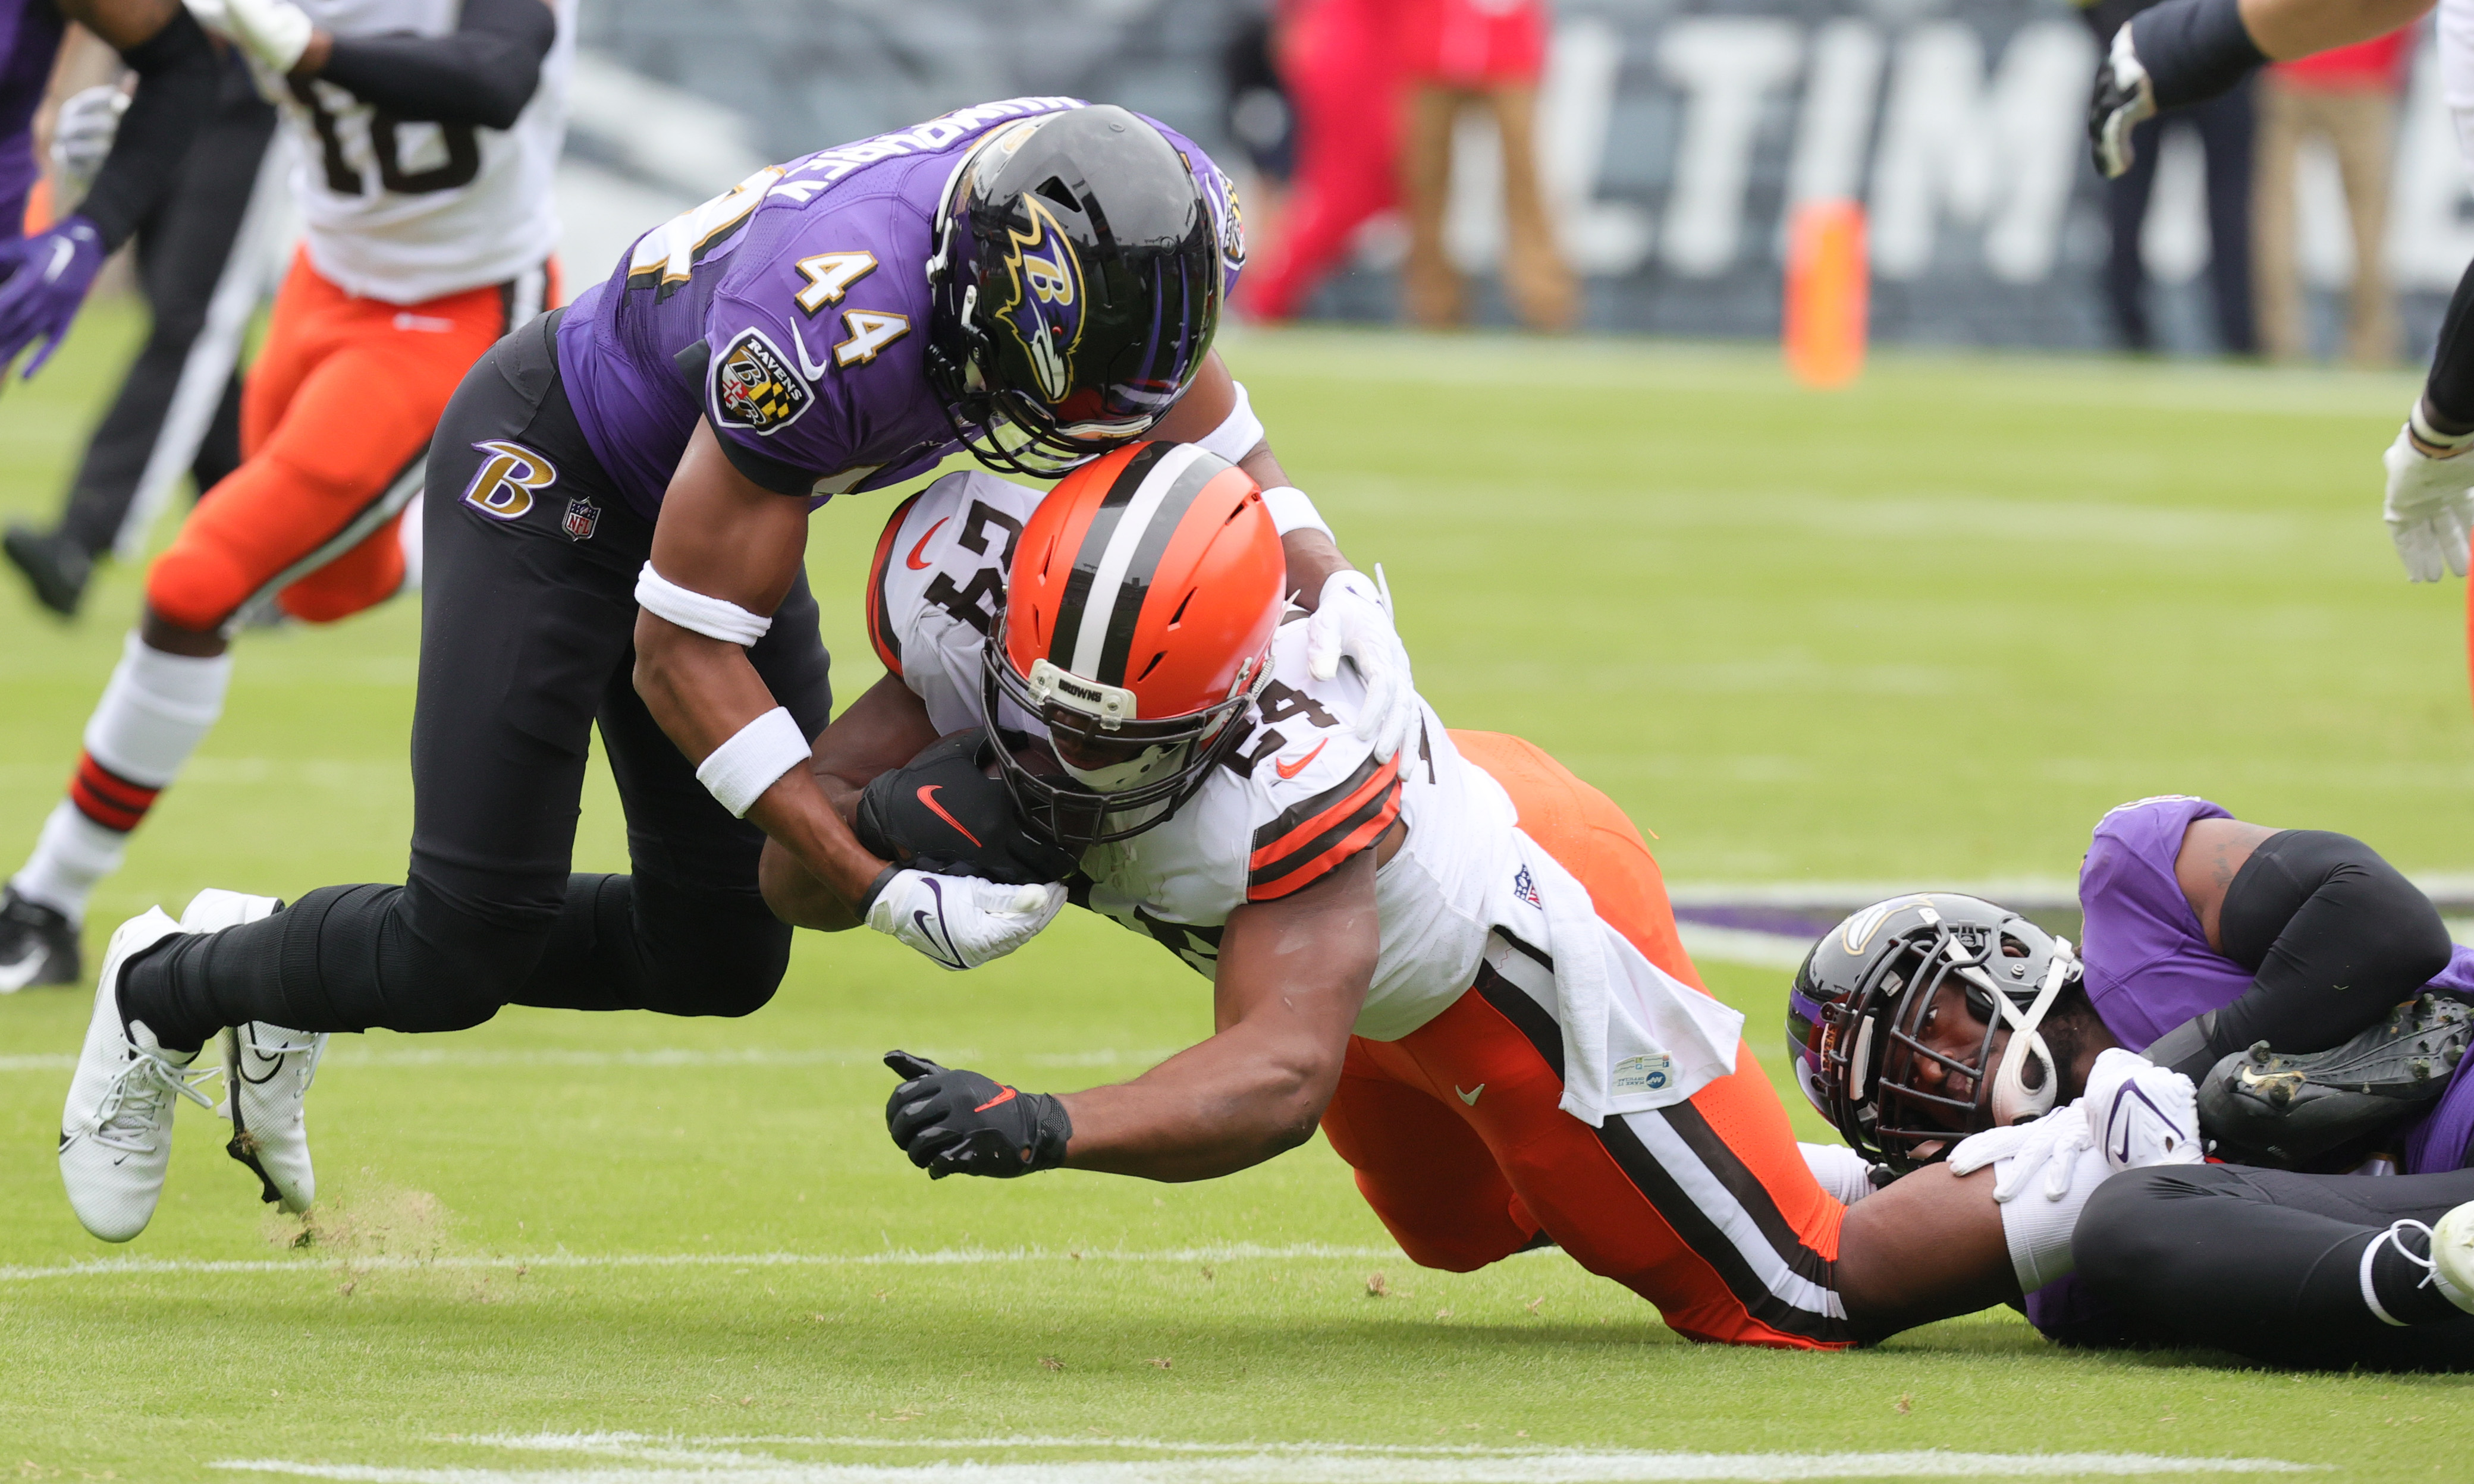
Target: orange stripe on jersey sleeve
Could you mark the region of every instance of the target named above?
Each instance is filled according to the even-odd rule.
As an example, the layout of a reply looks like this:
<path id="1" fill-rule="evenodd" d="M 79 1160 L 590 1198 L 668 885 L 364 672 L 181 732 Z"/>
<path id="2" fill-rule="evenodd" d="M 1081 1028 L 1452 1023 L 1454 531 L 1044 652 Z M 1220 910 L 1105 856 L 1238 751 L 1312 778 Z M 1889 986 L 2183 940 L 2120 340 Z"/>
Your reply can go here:
<path id="1" fill-rule="evenodd" d="M 899 641 L 894 631 L 886 586 L 892 556 L 907 516 L 921 495 L 915 494 L 893 510 L 878 541 L 871 564 L 867 586 L 866 627 L 870 644 L 886 670 L 898 679 L 903 677 Z"/>
<path id="2" fill-rule="evenodd" d="M 1249 865 L 1248 900 L 1268 900 L 1290 895 L 1331 872 L 1356 852 L 1373 845 L 1399 816 L 1400 793 L 1396 757 L 1377 765 L 1370 756 L 1348 779 L 1287 810 L 1256 832 Z"/>

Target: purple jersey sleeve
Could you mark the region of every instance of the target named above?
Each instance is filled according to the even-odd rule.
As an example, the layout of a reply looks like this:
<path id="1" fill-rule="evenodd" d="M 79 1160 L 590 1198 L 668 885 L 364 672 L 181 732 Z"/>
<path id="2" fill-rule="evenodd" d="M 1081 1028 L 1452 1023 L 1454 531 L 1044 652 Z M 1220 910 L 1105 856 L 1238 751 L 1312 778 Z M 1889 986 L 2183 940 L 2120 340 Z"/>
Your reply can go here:
<path id="1" fill-rule="evenodd" d="M 2233 817 L 2214 802 L 2184 796 L 2164 796 L 2119 806 L 2098 824 L 2079 877 L 2079 898 L 2084 916 L 2082 952 L 2088 994 L 2100 1018 L 2125 1047 L 2137 1051 L 2186 1019 L 2229 1003 L 2250 986 L 2252 974 L 2210 947 L 2173 869 L 2185 831 L 2194 820 Z"/>
<path id="2" fill-rule="evenodd" d="M 61 12 L 48 0 L 0 0 L 0 237 L 13 238 L 21 234 L 26 198 L 41 173 L 33 143 L 33 120 L 44 95 L 65 26 Z"/>

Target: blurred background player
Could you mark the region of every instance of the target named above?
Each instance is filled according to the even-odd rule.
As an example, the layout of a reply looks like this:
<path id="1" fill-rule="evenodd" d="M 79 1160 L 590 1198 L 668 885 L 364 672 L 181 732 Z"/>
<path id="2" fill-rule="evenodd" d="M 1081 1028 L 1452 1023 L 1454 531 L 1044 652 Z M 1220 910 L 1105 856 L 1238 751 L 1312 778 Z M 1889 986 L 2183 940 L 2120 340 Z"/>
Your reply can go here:
<path id="1" fill-rule="evenodd" d="M 241 463 L 238 338 L 191 368 L 191 349 L 206 323 L 208 302 L 228 268 L 276 122 L 275 108 L 260 96 L 238 52 L 226 51 L 216 107 L 183 159 L 174 186 L 135 228 L 136 275 L 152 320 L 148 333 L 86 445 L 56 523 L 47 528 L 12 522 L 0 545 L 41 605 L 63 617 L 75 616 L 96 562 L 113 548 L 165 427 L 164 419 L 185 375 L 222 382 L 222 392 L 187 466 L 202 495 Z M 83 197 L 114 134 L 128 96 L 117 79 L 79 89 L 62 101 L 51 137 L 56 199 L 71 204 Z M 74 75 L 79 61 L 64 52 L 62 71 Z"/>
<path id="2" fill-rule="evenodd" d="M 571 0 L 555 12 L 542 0 L 467 0 L 453 24 L 424 0 L 299 8 L 279 0 L 233 0 L 217 22 L 275 91 L 297 152 L 294 185 L 307 220 L 307 240 L 284 281 L 242 401 L 243 466 L 215 487 L 148 572 L 145 612 L 88 723 L 69 787 L 0 903 L 0 984 L 71 983 L 81 977 L 77 932 L 92 887 L 122 861 L 128 839 L 219 716 L 231 669 L 228 649 L 234 629 L 272 605 L 303 621 L 334 622 L 395 594 L 407 575 L 396 523 L 421 484 L 421 463 L 440 413 L 470 366 L 497 339 L 546 307 L 558 226 L 549 187 L 564 131 L 564 87 L 573 42 Z M 332 14 L 352 33 L 338 36 L 315 16 Z"/>
<path id="3" fill-rule="evenodd" d="M 1540 180 L 1537 133 L 1538 87 L 1544 65 L 1549 23 L 1544 0 L 1401 0 L 1406 121 L 1401 171 L 1410 248 L 1403 269 L 1404 309 L 1409 322 L 1431 329 L 1458 326 L 1468 317 L 1467 284 L 1445 251 L 1444 230 L 1458 128 L 1465 115 L 1476 111 L 1493 128 L 1500 145 L 1505 243 L 1501 270 L 1504 290 L 1520 321 L 1537 330 L 1571 329 L 1580 310 L 1577 281 L 1558 249 Z"/>
<path id="4" fill-rule="evenodd" d="M 2252 260 L 2256 117 L 2252 89 L 2246 83 L 2219 96 L 2196 100 L 2137 125 L 2131 143 L 2136 154 L 2124 170 L 2107 173 L 2103 195 L 2110 242 L 2102 279 L 2120 347 L 2146 353 L 2158 345 L 2147 301 L 2149 283 L 2143 242 L 2149 212 L 2164 131 L 2188 131 L 2203 150 L 2209 253 L 2207 275 L 2219 351 L 2228 355 L 2249 355 L 2257 349 Z M 2131 14 L 2152 0 L 2100 0 L 2080 10 L 2101 48 Z"/>
<path id="5" fill-rule="evenodd" d="M 1272 48 L 1294 121 L 1294 171 L 1276 236 L 1250 270 L 1235 306 L 1249 318 L 1272 322 L 1295 319 L 1314 291 L 1353 246 L 1360 228 L 1398 203 L 1401 80 L 1397 0 L 1290 0 L 1275 10 Z"/>
<path id="6" fill-rule="evenodd" d="M 22 372 L 30 376 L 44 363 L 65 334 L 106 257 L 130 236 L 172 186 L 184 153 L 212 108 L 217 83 L 217 61 L 206 34 L 174 0 L 7 0 L 0 15 L 8 30 L 0 37 L 0 368 L 5 368 L 36 340 L 43 343 Z M 31 130 L 63 38 L 65 24 L 74 19 L 119 52 L 138 79 L 132 102 L 79 209 L 30 237 L 22 235 L 29 199 L 40 174 Z"/>
<path id="7" fill-rule="evenodd" d="M 2410 27 L 2367 41 L 2268 67 L 2259 82 L 2254 247 L 2257 319 L 2261 352 L 2272 361 L 2298 361 L 2312 352 L 2297 251 L 2297 186 L 2303 148 L 2312 139 L 2323 140 L 2338 165 L 2353 248 L 2352 277 L 2339 354 L 2350 365 L 2387 367 L 2399 357 L 2399 325 L 2387 261 L 2389 206 L 2400 92 L 2413 33 Z"/>
<path id="8" fill-rule="evenodd" d="M 2433 9 L 2431 0 L 2168 0 L 2123 22 L 2110 36 L 2089 107 L 2088 131 L 2098 168 L 2111 178 L 2135 168 L 2144 122 L 2165 109 L 2204 102 L 2244 84 L 2255 70 L 2272 60 L 2292 60 L 2387 35 L 2418 20 Z M 2412 582 L 2430 582 L 2468 571 L 2468 531 L 2474 524 L 2474 265 L 2469 265 L 2448 305 L 2424 390 L 2384 459 L 2388 474 L 2385 517 Z M 2474 175 L 2474 0 L 2445 0 L 2440 9 L 2438 60 L 2458 134 L 2462 167 Z"/>

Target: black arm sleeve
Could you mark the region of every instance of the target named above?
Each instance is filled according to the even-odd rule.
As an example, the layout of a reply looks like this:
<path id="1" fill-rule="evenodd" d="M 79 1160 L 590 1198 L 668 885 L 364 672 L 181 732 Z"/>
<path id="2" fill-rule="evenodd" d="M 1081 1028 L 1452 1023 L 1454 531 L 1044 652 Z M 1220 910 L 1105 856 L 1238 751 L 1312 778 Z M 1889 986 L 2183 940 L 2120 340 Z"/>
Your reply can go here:
<path id="1" fill-rule="evenodd" d="M 2268 60 L 2243 26 L 2236 0 L 2169 0 L 2140 13 L 2130 22 L 2134 48 L 2149 78 L 2159 111 L 2211 99 L 2229 90 Z"/>
<path id="2" fill-rule="evenodd" d="M 402 120 L 470 125 L 503 130 L 512 126 L 538 87 L 541 65 L 555 38 L 555 17 L 543 0 L 464 0 L 457 31 L 442 36 L 337 36 L 320 77 Z"/>
<path id="3" fill-rule="evenodd" d="M 217 60 L 206 34 L 184 8 L 176 8 L 170 20 L 153 37 L 120 54 L 138 78 L 138 84 L 109 153 L 78 212 L 93 223 L 108 252 L 126 241 L 170 188 L 189 149 L 216 106 L 220 80 Z"/>
<path id="4" fill-rule="evenodd" d="M 2470 264 L 2451 298 L 2440 328 L 2425 392 L 2426 415 L 2435 431 L 2454 435 L 2474 432 L 2474 264 Z"/>
<path id="5" fill-rule="evenodd" d="M 2255 974 L 2252 986 L 2234 1002 L 2172 1031 L 2150 1048 L 2151 1057 L 2198 1079 L 2223 1056 L 2264 1040 L 2278 1050 L 2303 1052 L 2335 1046 L 2374 1022 L 2448 966 L 2452 941 L 2433 902 L 2369 847 L 2348 836 L 2312 829 L 2274 833 L 2256 848 L 2227 890 L 2219 919 L 2223 952 Z"/>

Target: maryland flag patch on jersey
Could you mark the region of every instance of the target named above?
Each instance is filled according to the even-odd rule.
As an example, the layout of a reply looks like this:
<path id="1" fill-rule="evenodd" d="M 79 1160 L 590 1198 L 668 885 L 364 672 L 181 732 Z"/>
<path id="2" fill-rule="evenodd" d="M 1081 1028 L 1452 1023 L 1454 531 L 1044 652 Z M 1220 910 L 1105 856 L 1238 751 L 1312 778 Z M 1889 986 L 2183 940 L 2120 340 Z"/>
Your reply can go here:
<path id="1" fill-rule="evenodd" d="M 801 379 L 784 355 L 761 330 L 751 327 L 741 332 L 716 362 L 713 372 L 714 413 L 720 426 L 746 429 L 766 436 L 794 421 L 814 401 L 815 392 Z"/>

